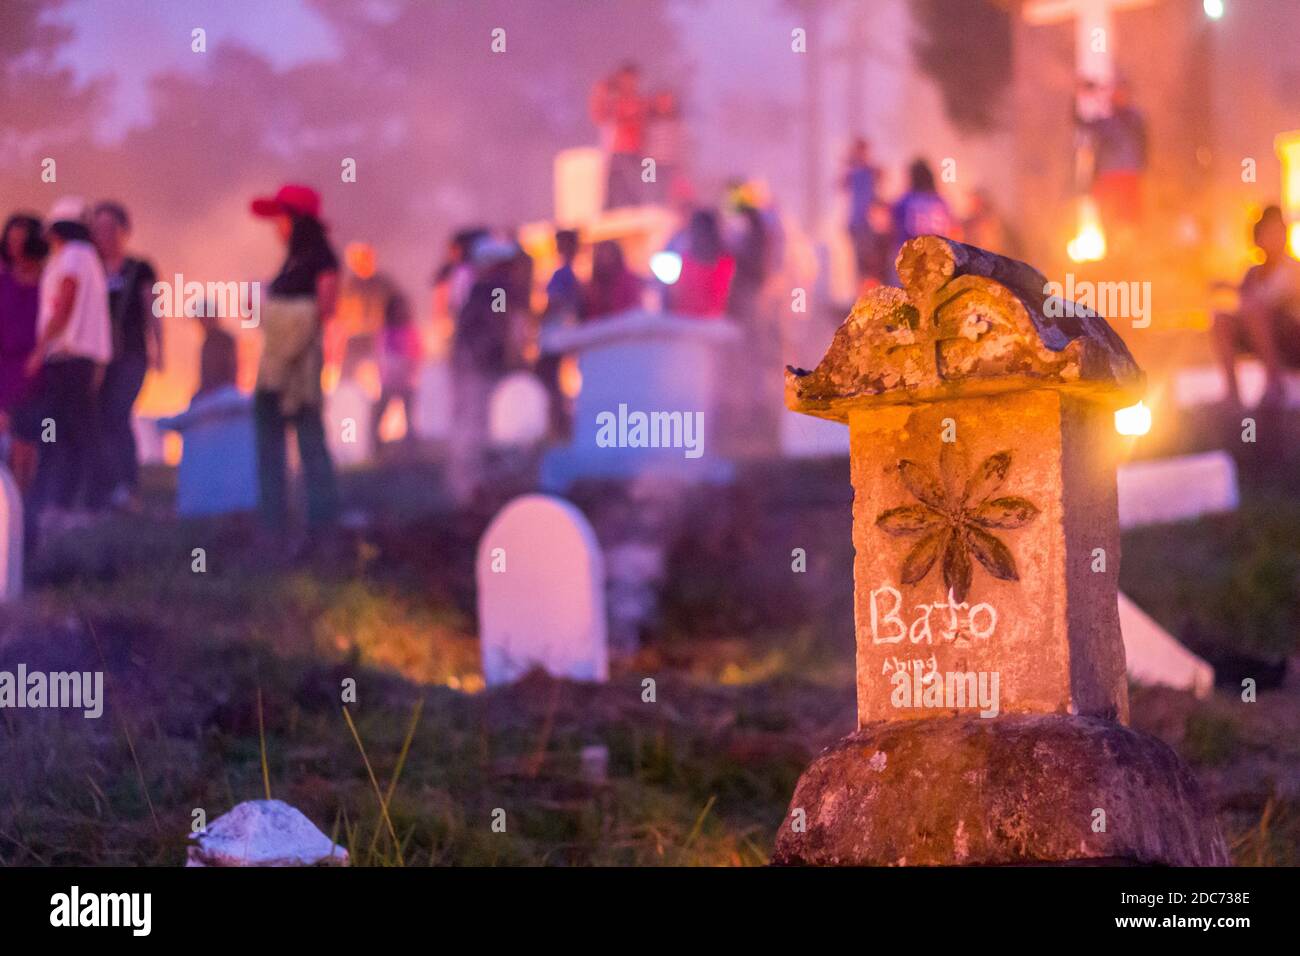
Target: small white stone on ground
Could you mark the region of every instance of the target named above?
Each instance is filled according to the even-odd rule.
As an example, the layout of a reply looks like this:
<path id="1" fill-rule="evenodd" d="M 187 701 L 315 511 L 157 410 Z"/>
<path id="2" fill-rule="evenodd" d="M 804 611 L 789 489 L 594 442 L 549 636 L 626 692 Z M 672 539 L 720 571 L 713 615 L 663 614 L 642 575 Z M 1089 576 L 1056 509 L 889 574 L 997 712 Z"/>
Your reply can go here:
<path id="1" fill-rule="evenodd" d="M 348 851 L 334 843 L 297 809 L 280 800 L 255 800 L 241 803 L 208 825 L 204 832 L 190 837 L 196 843 L 188 849 L 187 866 L 258 866 L 262 867 L 348 865 Z"/>

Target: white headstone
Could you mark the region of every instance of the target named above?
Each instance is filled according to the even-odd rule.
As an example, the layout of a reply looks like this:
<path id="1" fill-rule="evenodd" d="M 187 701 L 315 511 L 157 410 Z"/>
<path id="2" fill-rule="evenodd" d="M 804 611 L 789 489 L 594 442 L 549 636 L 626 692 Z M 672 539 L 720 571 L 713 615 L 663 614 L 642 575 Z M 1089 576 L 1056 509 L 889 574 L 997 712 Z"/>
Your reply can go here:
<path id="1" fill-rule="evenodd" d="M 1213 690 L 1214 668 L 1188 649 L 1139 608 L 1121 591 L 1118 598 L 1120 624 L 1125 648 L 1128 675 L 1139 684 L 1167 686 L 1191 691 L 1199 698 L 1208 697 Z"/>
<path id="2" fill-rule="evenodd" d="M 484 681 L 489 687 L 510 683 L 538 666 L 554 676 L 587 681 L 604 681 L 609 677 L 603 557 L 592 527 L 583 514 L 567 500 L 532 493 L 512 500 L 495 516 L 480 541 L 476 563 L 477 601 Z"/>
<path id="3" fill-rule="evenodd" d="M 1193 519 L 1208 514 L 1235 510 L 1239 502 L 1236 468 L 1232 457 L 1222 450 L 1204 453 L 1123 463 L 1117 470 L 1118 507 L 1120 526 L 1125 529 L 1144 525 Z"/>
<path id="4" fill-rule="evenodd" d="M 18 599 L 22 593 L 23 571 L 23 504 L 20 492 L 9 470 L 0 464 L 0 603 Z"/>
<path id="5" fill-rule="evenodd" d="M 527 371 L 518 371 L 505 376 L 494 388 L 489 401 L 489 439 L 493 447 L 518 447 L 536 444 L 544 438 L 548 430 L 550 395 L 537 377 Z"/>
<path id="6" fill-rule="evenodd" d="M 1228 385 L 1220 368 L 1214 364 L 1180 369 L 1174 377 L 1174 395 L 1176 404 L 1184 409 L 1223 402 L 1228 396 Z M 1243 359 L 1236 362 L 1235 369 L 1241 403 L 1247 408 L 1253 408 L 1258 404 L 1267 386 L 1267 378 L 1263 364 L 1254 359 Z M 1284 372 L 1285 403 L 1288 408 L 1300 408 L 1300 373 Z"/>
<path id="7" fill-rule="evenodd" d="M 373 448 L 372 420 L 373 402 L 362 386 L 354 381 L 343 378 L 325 400 L 324 412 L 327 446 L 335 464 L 343 467 L 363 464 L 371 460 Z"/>

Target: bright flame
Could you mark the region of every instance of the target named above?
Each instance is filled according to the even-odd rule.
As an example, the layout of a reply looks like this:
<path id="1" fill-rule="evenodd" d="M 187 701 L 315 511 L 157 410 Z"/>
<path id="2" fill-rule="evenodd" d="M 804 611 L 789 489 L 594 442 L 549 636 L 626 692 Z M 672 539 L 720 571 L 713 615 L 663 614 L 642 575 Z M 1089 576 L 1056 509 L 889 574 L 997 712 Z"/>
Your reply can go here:
<path id="1" fill-rule="evenodd" d="M 649 264 L 651 271 L 659 281 L 666 285 L 671 285 L 677 282 L 680 276 L 682 268 L 682 260 L 679 254 L 669 251 L 660 251 L 651 256 Z"/>
<path id="2" fill-rule="evenodd" d="M 1300 130 L 1293 130 L 1278 134 L 1275 138 L 1275 149 L 1281 163 L 1281 196 L 1284 215 L 1292 223 L 1289 230 L 1288 250 L 1293 257 L 1300 258 Z"/>
<path id="3" fill-rule="evenodd" d="M 1067 243 L 1067 252 L 1071 260 L 1077 262 L 1090 262 L 1099 261 L 1106 256 L 1106 240 L 1095 204 L 1089 197 L 1082 197 L 1079 207 L 1079 230 L 1076 236 Z"/>
<path id="4" fill-rule="evenodd" d="M 1138 436 L 1146 434 L 1150 431 L 1152 423 L 1151 410 L 1140 401 L 1135 405 L 1120 409 L 1115 412 L 1115 427 L 1118 434 L 1125 436 Z"/>
<path id="5" fill-rule="evenodd" d="M 1225 10 L 1224 0 L 1203 0 L 1203 8 L 1205 13 L 1210 19 L 1217 20 L 1223 17 Z"/>

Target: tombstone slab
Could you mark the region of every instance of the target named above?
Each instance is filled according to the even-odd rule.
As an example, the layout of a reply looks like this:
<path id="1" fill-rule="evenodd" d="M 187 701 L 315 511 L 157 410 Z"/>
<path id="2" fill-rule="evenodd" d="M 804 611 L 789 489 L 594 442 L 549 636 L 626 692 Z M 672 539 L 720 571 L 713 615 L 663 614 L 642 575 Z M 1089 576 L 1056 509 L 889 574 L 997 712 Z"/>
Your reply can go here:
<path id="1" fill-rule="evenodd" d="M 178 467 L 176 512 L 183 517 L 212 516 L 253 510 L 257 507 L 259 489 L 256 465 L 255 433 L 251 398 L 231 384 L 195 397 L 187 410 L 177 415 L 157 420 L 158 428 L 180 432 L 183 442 L 182 456 Z"/>
<path id="2" fill-rule="evenodd" d="M 734 464 L 718 450 L 716 420 L 719 360 L 724 349 L 736 347 L 739 331 L 731 321 L 688 319 L 634 311 L 571 328 L 548 328 L 542 332 L 541 347 L 545 355 L 577 354 L 582 386 L 575 400 L 572 442 L 549 451 L 542 461 L 540 483 L 548 491 L 563 492 L 578 478 L 634 479 L 648 475 L 689 482 L 723 484 L 734 479 Z"/>
<path id="3" fill-rule="evenodd" d="M 550 419 L 550 396 L 545 387 L 535 375 L 525 371 L 518 371 L 505 376 L 493 389 L 488 406 L 489 440 L 491 445 L 498 448 L 516 448 L 536 445 L 546 436 Z"/>
<path id="4" fill-rule="evenodd" d="M 1195 519 L 1204 515 L 1234 511 L 1239 503 L 1238 481 L 1235 462 L 1226 451 L 1215 451 L 1150 460 L 1126 462 L 1120 466 L 1117 475 L 1119 522 L 1122 528 Z"/>
<path id="5" fill-rule="evenodd" d="M 786 402 L 792 410 L 849 425 L 853 511 L 858 733 L 818 760 L 801 779 L 776 848 L 778 862 L 880 864 L 903 862 L 964 863 L 1126 858 L 1141 862 L 1200 863 L 1227 860 L 1216 824 L 1185 793 L 1196 786 L 1189 773 L 1146 772 L 1178 760 L 1158 744 L 1125 729 L 1129 706 L 1117 598 L 1119 551 L 1113 411 L 1140 398 L 1145 380 L 1124 345 L 1098 314 L 1045 296 L 1046 279 L 1027 265 L 930 235 L 905 244 L 896 265 L 905 289 L 877 288 L 858 301 L 815 370 L 787 369 Z M 1147 842 L 1133 831 L 1090 840 L 1095 807 L 1115 817 L 1138 804 L 1170 827 Z M 988 823 L 1017 802 L 1033 804 L 1012 827 Z M 1037 762 L 1055 766 L 1059 780 L 1030 772 Z M 1114 825 L 1130 830 L 1143 818 L 1130 814 Z"/>
<path id="6" fill-rule="evenodd" d="M 477 601 L 484 681 L 489 687 L 512 683 L 533 668 L 542 668 L 553 676 L 585 681 L 603 681 L 609 678 L 604 563 L 593 529 L 583 514 L 567 500 L 532 493 L 510 501 L 491 521 L 480 542 L 476 561 Z"/>

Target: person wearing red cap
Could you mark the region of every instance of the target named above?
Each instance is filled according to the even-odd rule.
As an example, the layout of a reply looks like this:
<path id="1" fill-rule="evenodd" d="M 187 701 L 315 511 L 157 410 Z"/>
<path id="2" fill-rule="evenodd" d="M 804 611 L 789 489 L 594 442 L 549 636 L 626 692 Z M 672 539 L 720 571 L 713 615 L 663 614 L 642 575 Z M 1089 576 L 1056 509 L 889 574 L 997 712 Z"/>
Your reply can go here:
<path id="1" fill-rule="evenodd" d="M 338 507 L 335 474 L 324 435 L 322 382 L 324 325 L 334 311 L 338 282 L 338 261 L 320 220 L 320 196 L 313 188 L 299 185 L 285 185 L 274 196 L 253 200 L 252 213 L 273 220 L 287 251 L 285 259 L 259 312 L 264 339 L 254 398 L 259 478 L 259 505 L 264 522 L 275 532 L 284 529 L 287 519 L 286 427 L 294 426 L 306 489 L 308 526 L 313 535 L 333 523 Z"/>

